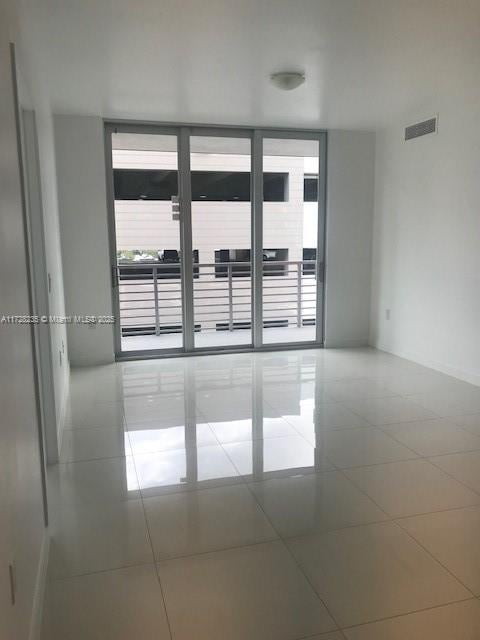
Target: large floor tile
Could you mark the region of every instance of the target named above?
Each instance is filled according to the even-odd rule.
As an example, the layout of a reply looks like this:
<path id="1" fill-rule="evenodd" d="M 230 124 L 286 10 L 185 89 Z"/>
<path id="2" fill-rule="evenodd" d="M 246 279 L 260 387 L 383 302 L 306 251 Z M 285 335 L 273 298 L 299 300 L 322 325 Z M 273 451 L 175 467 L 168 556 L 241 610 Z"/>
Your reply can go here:
<path id="1" fill-rule="evenodd" d="M 396 523 L 382 523 L 351 528 L 288 541 L 289 546 L 303 569 L 341 627 L 372 621 L 466 598 L 471 594 L 434 560 L 407 534 Z"/>
<path id="2" fill-rule="evenodd" d="M 58 581 L 50 584 L 42 640 L 131 640 L 136 637 L 145 640 L 171 640 L 159 583 L 154 564 L 92 574 Z"/>
<path id="3" fill-rule="evenodd" d="M 327 403 L 323 404 L 319 404 L 315 407 L 308 407 L 298 415 L 284 415 L 285 419 L 304 435 L 311 435 L 317 430 L 349 428 L 366 427 L 372 426 L 367 421 L 343 405 L 336 403 Z"/>
<path id="4" fill-rule="evenodd" d="M 132 424 L 151 420 L 169 418 L 167 417 L 182 419 L 189 414 L 189 406 L 185 401 L 184 393 L 172 396 L 159 394 L 144 395 L 125 398 L 124 404 L 125 419 L 129 427 Z M 194 405 L 190 414 L 195 415 Z"/>
<path id="5" fill-rule="evenodd" d="M 438 415 L 444 417 L 449 417 L 460 416 L 469 414 L 480 413 L 480 388 L 468 384 L 466 387 L 437 390 L 426 393 L 410 396 L 410 398 L 422 406 L 433 411 Z"/>
<path id="6" fill-rule="evenodd" d="M 478 640 L 480 636 L 480 601 L 472 600 L 442 606 L 399 617 L 345 630 L 344 634 L 348 640 Z"/>
<path id="7" fill-rule="evenodd" d="M 72 399 L 66 418 L 66 427 L 69 429 L 97 428 L 120 429 L 124 429 L 124 417 L 123 406 L 121 402 L 107 402 L 95 403 L 91 402 L 88 396 L 83 398 L 79 397 L 75 403 Z"/>
<path id="8" fill-rule="evenodd" d="M 376 428 L 358 429 L 330 431 L 325 434 L 323 444 L 326 458 L 337 467 L 344 468 L 369 465 L 416 458 L 417 454 Z"/>
<path id="9" fill-rule="evenodd" d="M 347 401 L 345 404 L 353 411 L 374 425 L 380 425 L 399 422 L 404 422 L 427 419 L 436 417 L 434 413 L 430 410 L 421 406 L 410 399 L 399 397 L 390 397 L 386 398 L 371 398 Z"/>
<path id="10" fill-rule="evenodd" d="M 460 416 L 462 417 L 454 417 L 451 419 L 467 430 L 475 435 L 480 436 L 480 413 L 475 413 L 475 414 Z"/>
<path id="11" fill-rule="evenodd" d="M 209 421 L 216 415 L 222 415 L 222 413 L 229 415 L 233 412 L 242 417 L 245 412 L 250 413 L 252 406 L 252 390 L 251 386 L 239 387 L 234 386 L 221 389 L 213 389 L 197 393 L 197 406 L 201 412 L 205 414 Z"/>
<path id="12" fill-rule="evenodd" d="M 281 542 L 272 542 L 254 546 L 166 561 L 159 564 L 159 572 L 164 591 L 167 611 L 175 640 L 255 640 L 296 640 L 335 629 L 335 624 Z"/>
<path id="13" fill-rule="evenodd" d="M 151 453 L 176 449 L 183 449 L 187 446 L 188 441 L 192 442 L 192 446 L 198 447 L 219 444 L 209 425 L 200 423 L 196 425 L 193 420 L 185 425 L 179 426 L 159 426 L 156 428 L 149 424 L 147 429 L 139 424 L 131 426 L 128 431 L 128 436 L 133 454 Z"/>
<path id="14" fill-rule="evenodd" d="M 277 384 L 264 386 L 263 391 L 263 397 L 264 401 L 277 410 L 280 415 L 296 414 L 304 411 L 316 402 L 321 403 L 327 402 L 334 403 L 338 402 L 334 398 L 328 395 L 324 390 L 324 383 L 318 384 L 313 380 L 308 382 L 293 381 L 283 381 Z"/>
<path id="15" fill-rule="evenodd" d="M 223 445 L 225 450 L 239 472 L 243 476 L 256 479 L 276 475 L 288 475 L 310 473 L 318 469 L 328 470 L 333 468 L 328 462 L 316 456 L 316 449 L 298 434 L 293 436 L 272 438 L 227 444 Z"/>
<path id="16" fill-rule="evenodd" d="M 349 526 L 385 520 L 387 516 L 366 496 L 353 485 L 343 474 L 334 471 L 320 474 L 309 474 L 302 477 L 282 478 L 253 483 L 249 486 L 278 533 L 284 537 L 298 536 L 314 532 L 332 530 Z"/>
<path id="17" fill-rule="evenodd" d="M 467 384 L 455 378 L 430 369 L 426 369 L 422 372 L 413 374 L 411 372 L 405 373 L 399 373 L 392 375 L 387 370 L 386 375 L 379 381 L 393 393 L 403 396 L 417 395 L 421 393 L 440 392 L 444 390 L 448 392 L 456 388 L 461 388 Z"/>
<path id="18" fill-rule="evenodd" d="M 339 402 L 367 398 L 380 398 L 395 395 L 395 393 L 381 382 L 364 378 L 360 379 L 347 380 L 324 382 L 322 388 L 326 395 Z"/>
<path id="19" fill-rule="evenodd" d="M 159 560 L 257 543 L 277 538 L 277 535 L 249 490 L 245 485 L 228 486 L 150 498 L 144 500 L 147 521 L 156 559 Z"/>
<path id="20" fill-rule="evenodd" d="M 50 570 L 53 578 L 72 576 L 151 562 L 153 558 L 141 499 L 107 504 L 69 506 L 65 505 L 60 509 L 51 526 L 51 535 Z"/>
<path id="21" fill-rule="evenodd" d="M 392 517 L 401 517 L 472 505 L 480 503 L 480 496 L 458 482 L 426 460 L 420 459 L 346 470 L 346 475 L 365 492 L 384 510 Z"/>
<path id="22" fill-rule="evenodd" d="M 479 544 L 480 536 L 480 507 L 472 507 L 452 510 L 404 519 L 398 522 L 435 557 L 457 577 L 468 588 L 476 595 L 480 595 L 480 548 Z"/>
<path id="23" fill-rule="evenodd" d="M 56 465 L 51 467 L 48 474 L 49 498 L 49 504 L 53 510 L 56 506 L 80 504 L 113 502 L 138 498 L 140 497 L 139 486 L 132 456 L 120 458 L 112 458 L 68 463 Z"/>
<path id="24" fill-rule="evenodd" d="M 432 420 L 420 421 L 384 426 L 384 431 L 417 453 L 422 456 L 432 456 L 471 450 L 480 450 L 480 438 L 455 424 L 452 420 L 444 419 L 434 419 Z"/>
<path id="25" fill-rule="evenodd" d="M 120 372 L 115 363 L 111 365 L 72 368 L 70 374 L 70 399 L 73 405 L 79 406 L 88 403 L 115 402 L 121 401 L 123 397 L 123 389 Z"/>
<path id="26" fill-rule="evenodd" d="M 95 459 L 119 457 L 131 455 L 129 439 L 124 430 L 120 429 L 83 429 L 79 430 L 65 430 L 62 439 L 62 445 L 60 455 L 60 462 L 67 462 L 91 460 Z"/>
<path id="27" fill-rule="evenodd" d="M 135 455 L 134 459 L 141 492 L 144 497 L 164 494 L 241 482 L 243 481 L 236 468 L 220 445 L 196 447 L 194 443 L 189 448 L 161 452 Z"/>
<path id="28" fill-rule="evenodd" d="M 201 424 L 206 422 L 198 416 L 194 412 L 186 418 L 183 412 L 181 414 L 170 416 L 160 416 L 139 421 L 133 421 L 125 422 L 125 429 L 128 431 L 157 430 L 166 428 L 185 427 L 185 425 L 189 424 L 193 425 L 198 423 Z"/>
<path id="29" fill-rule="evenodd" d="M 391 424 L 397 422 L 412 422 L 415 420 L 426 420 L 437 417 L 434 412 L 421 406 L 413 401 L 409 398 L 393 397 L 388 398 L 367 398 L 356 400 L 350 400 L 345 403 L 350 409 L 370 422 L 375 425 Z"/>
<path id="30" fill-rule="evenodd" d="M 235 419 L 217 422 L 211 422 L 210 425 L 218 441 L 223 444 L 233 442 L 252 441 L 250 440 L 293 435 L 297 435 L 295 429 L 283 419 L 279 417 L 277 418 L 264 418 L 257 421 L 250 419 L 239 420 Z"/>
<path id="31" fill-rule="evenodd" d="M 454 478 L 470 487 L 480 493 L 480 451 L 469 452 L 446 455 L 431 458 L 431 462 L 442 469 Z"/>

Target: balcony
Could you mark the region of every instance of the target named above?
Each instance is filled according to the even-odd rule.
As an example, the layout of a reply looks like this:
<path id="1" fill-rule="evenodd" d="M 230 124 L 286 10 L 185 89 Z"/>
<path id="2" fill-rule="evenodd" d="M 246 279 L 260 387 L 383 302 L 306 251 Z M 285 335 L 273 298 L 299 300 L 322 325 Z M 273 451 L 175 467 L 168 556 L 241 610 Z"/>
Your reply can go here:
<path id="1" fill-rule="evenodd" d="M 183 340 L 181 265 L 177 263 L 127 263 L 117 265 L 119 292 L 120 320 L 123 351 L 182 348 Z M 251 344 L 251 266 L 249 262 L 194 263 L 193 297 L 194 305 L 195 347 L 239 346 Z M 263 311 L 264 343 L 302 342 L 315 340 L 316 296 L 316 260 L 302 260 L 298 261 L 264 261 L 263 266 Z"/>

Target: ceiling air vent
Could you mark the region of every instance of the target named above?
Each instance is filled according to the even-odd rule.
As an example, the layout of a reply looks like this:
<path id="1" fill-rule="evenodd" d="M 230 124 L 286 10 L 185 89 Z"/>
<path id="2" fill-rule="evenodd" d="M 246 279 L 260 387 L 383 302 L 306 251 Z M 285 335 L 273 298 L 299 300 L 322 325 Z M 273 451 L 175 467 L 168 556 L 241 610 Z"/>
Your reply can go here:
<path id="1" fill-rule="evenodd" d="M 429 119 L 412 125 L 405 128 L 405 141 L 411 140 L 416 138 L 437 132 L 437 125 L 438 117 L 436 116 Z"/>

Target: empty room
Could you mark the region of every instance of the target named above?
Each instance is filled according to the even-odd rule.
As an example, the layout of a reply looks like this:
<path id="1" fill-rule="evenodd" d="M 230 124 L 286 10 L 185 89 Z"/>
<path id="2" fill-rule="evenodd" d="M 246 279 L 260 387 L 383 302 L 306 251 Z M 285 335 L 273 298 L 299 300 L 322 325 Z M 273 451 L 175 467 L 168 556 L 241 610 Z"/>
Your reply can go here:
<path id="1" fill-rule="evenodd" d="M 480 640 L 480 82 L 480 0 L 0 0 L 0 640 Z"/>

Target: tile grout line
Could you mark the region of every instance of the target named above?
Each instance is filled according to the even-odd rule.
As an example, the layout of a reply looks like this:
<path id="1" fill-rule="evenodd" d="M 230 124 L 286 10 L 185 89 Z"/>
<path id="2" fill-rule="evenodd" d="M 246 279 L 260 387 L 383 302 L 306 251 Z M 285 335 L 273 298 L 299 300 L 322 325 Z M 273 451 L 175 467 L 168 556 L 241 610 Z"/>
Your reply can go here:
<path id="1" fill-rule="evenodd" d="M 472 594 L 472 597 L 476 597 L 470 589 L 454 574 L 446 567 L 427 549 L 406 530 L 396 518 L 391 516 L 372 498 L 353 480 L 346 476 L 346 478 L 356 486 L 362 493 L 373 501 L 380 510 L 386 514 L 389 519 L 389 521 L 395 524 L 405 533 L 435 561 L 438 564 L 446 571 L 460 584 Z M 415 517 L 416 514 L 412 516 L 405 516 L 405 518 L 410 517 Z M 457 509 L 464 508 L 466 507 L 460 507 Z M 449 509 L 441 511 L 449 511 Z"/>
<path id="2" fill-rule="evenodd" d="M 343 632 L 360 628 L 370 625 L 393 620 L 401 619 L 413 615 L 425 612 L 443 608 L 462 603 L 477 600 L 477 597 L 469 597 L 450 602 L 414 610 L 403 614 L 393 616 L 389 616 L 353 625 L 346 626 L 341 629 Z"/>
<path id="3" fill-rule="evenodd" d="M 377 427 L 381 432 L 390 437 L 400 444 L 409 449 L 416 454 L 419 458 L 426 459 L 430 460 L 430 458 L 441 457 L 451 455 L 474 452 L 480 452 L 480 441 L 478 448 L 460 450 L 448 452 L 437 454 L 423 454 L 416 451 L 411 447 L 402 442 L 397 436 L 389 432 L 388 427 L 391 425 L 385 424 Z M 460 426 L 457 426 L 456 429 L 461 432 L 462 431 L 471 435 L 475 435 Z M 402 422 L 397 424 L 403 424 Z"/>
<path id="4" fill-rule="evenodd" d="M 152 566 L 156 563 L 152 562 L 135 562 L 135 563 L 108 568 L 100 569 L 94 571 L 90 571 L 68 575 L 60 576 L 57 577 L 53 576 L 50 578 L 49 583 L 54 584 L 52 583 L 64 582 L 81 578 L 93 575 L 97 575 L 112 572 L 117 572 L 122 570 L 129 569 L 137 567 L 143 567 Z"/>
<path id="5" fill-rule="evenodd" d="M 458 577 L 438 560 L 432 553 L 401 525 L 401 522 L 398 522 L 399 519 L 392 517 L 372 498 L 357 485 L 354 481 L 347 477 L 361 492 L 373 501 L 380 510 L 386 514 L 389 519 L 389 521 L 395 524 L 417 544 L 438 564 L 445 570 L 474 597 L 476 596 Z M 405 516 L 404 520 L 411 517 L 416 517 L 416 515 L 411 516 Z M 449 511 L 451 509 L 447 509 L 440 512 Z M 456 509 L 461 509 L 466 507 L 460 507 Z M 430 515 L 430 513 L 426 513 L 425 515 Z M 407 615 L 406 613 L 401 615 Z"/>
<path id="6" fill-rule="evenodd" d="M 138 485 L 140 492 L 140 498 L 142 506 L 142 510 L 146 529 L 152 555 L 153 566 L 159 587 L 166 619 L 170 640 L 174 639 L 173 638 L 172 630 L 167 608 L 165 595 L 158 569 L 156 561 L 155 552 L 146 510 L 142 492 L 140 488 L 140 482 L 135 462 L 133 458 L 133 464 Z M 131 442 L 129 433 L 126 431 L 130 446 L 131 451 L 132 449 Z"/>
<path id="7" fill-rule="evenodd" d="M 426 458 L 431 464 L 446 475 L 474 493 L 478 495 L 480 500 L 480 491 L 477 489 L 470 486 L 464 482 L 456 478 L 450 473 L 446 471 L 441 467 L 435 463 L 432 459 Z M 464 453 L 474 453 L 474 451 L 468 452 L 461 452 Z M 447 454 L 450 455 L 457 455 L 455 454 Z M 435 457 L 442 457 L 440 456 L 432 456 Z"/>
<path id="8" fill-rule="evenodd" d="M 359 487 L 355 484 L 355 482 L 346 476 L 342 468 L 338 468 L 336 465 L 332 465 L 334 466 L 334 470 L 342 474 L 350 484 L 351 484 L 358 487 L 356 488 L 363 493 L 375 504 L 377 503 L 365 492 Z M 264 514 L 267 520 L 270 524 L 272 527 L 273 531 L 278 534 L 278 533 L 268 517 L 264 511 L 262 506 L 259 502 L 254 493 L 253 496 L 256 502 L 257 503 Z M 162 588 L 160 576 L 158 574 L 158 564 L 155 559 L 155 553 L 153 547 L 153 545 L 151 540 L 150 531 L 149 534 L 150 543 L 154 557 L 154 562 L 157 573 L 158 578 L 160 582 L 160 586 L 162 590 Z M 228 453 L 224 448 L 221 442 L 219 442 L 217 437 L 213 429 L 211 429 L 215 437 L 222 449 L 225 453 L 237 471 L 239 470 L 237 468 L 233 461 L 228 454 Z M 149 532 L 148 525 L 148 520 L 146 516 L 146 513 L 144 499 L 146 499 L 147 498 L 143 495 L 142 491 L 140 491 L 140 495 L 142 500 L 142 504 L 145 518 L 147 523 L 147 529 Z M 323 602 L 323 601 L 318 594 L 313 586 L 310 582 L 308 578 L 304 573 L 303 571 L 296 561 L 294 557 L 293 557 L 295 562 L 299 568 L 302 573 L 305 577 L 311 586 L 315 593 L 317 593 L 317 597 Z M 253 493 L 246 479 L 246 477 L 241 474 L 239 474 L 239 476 L 242 480 L 244 485 L 246 484 L 248 489 L 249 489 L 251 494 Z M 302 433 L 298 432 L 294 425 L 290 423 L 289 423 L 293 428 L 303 439 L 307 441 L 309 445 L 315 447 L 304 437 Z M 442 469 L 438 467 L 430 460 L 428 460 L 426 456 L 421 456 L 420 459 L 422 459 L 426 460 L 438 468 L 442 471 L 447 475 L 450 475 Z M 390 521 L 392 521 L 396 523 L 403 531 L 405 531 L 401 524 L 397 522 L 394 518 L 390 518 L 387 513 L 386 515 L 389 517 Z M 289 550 L 287 545 L 285 544 L 283 536 L 279 536 L 279 539 L 287 549 L 289 551 L 290 555 L 292 555 Z M 384 432 L 380 425 L 372 425 L 374 424 L 370 425 L 374 428 Z M 407 614 L 402 614 L 399 616 L 392 616 L 393 618 L 404 617 L 405 615 L 409 615 L 409 613 L 405 613 Z M 407 532 L 406 532 L 417 544 L 421 544 Z M 439 605 L 436 607 L 429 607 L 428 609 L 441 607 L 444 606 L 448 606 L 448 604 L 444 605 Z M 137 476 L 137 481 L 138 479 L 138 475 L 136 466 L 134 463 L 135 472 Z M 395 440 L 395 438 L 389 434 L 387 432 L 386 435 L 390 437 L 394 440 Z M 367 467 L 372 466 L 374 465 L 362 465 L 362 467 Z M 363 626 L 363 624 L 370 624 L 370 622 L 366 623 L 362 623 L 362 625 L 354 625 L 357 626 Z M 345 407 L 353 413 L 355 413 L 349 407 Z M 377 506 L 381 511 L 385 513 L 383 509 L 377 505 Z M 458 482 L 461 482 L 457 480 L 453 476 L 449 476 Z M 436 418 L 427 418 L 430 420 L 434 420 Z M 450 509 L 446 509 L 442 511 L 448 511 L 452 509 Z M 323 603 L 327 610 L 328 612 L 328 609 L 325 604 L 326 603 Z M 317 474 L 318 473 L 322 473 L 314 471 L 313 473 Z M 262 541 L 261 543 L 257 543 L 260 544 L 264 543 L 267 541 Z M 461 509 L 466 507 L 458 507 L 458 509 Z M 380 464 L 388 464 L 388 462 L 386 463 L 377 463 Z M 208 490 L 210 487 L 206 487 L 205 489 Z M 166 611 L 166 605 L 164 600 L 165 609 Z M 332 615 L 331 616 L 334 621 L 335 622 L 336 622 Z M 408 421 L 410 422 L 414 422 L 417 420 L 412 420 L 414 421 Z M 129 436 L 129 441 L 131 445 L 131 442 L 130 438 Z M 435 557 L 434 559 L 437 563 L 438 562 Z M 76 462 L 78 462 L 76 461 L 71 461 L 71 463 Z M 251 546 L 249 545 L 240 545 L 243 546 Z M 340 405 L 343 403 L 335 403 Z M 135 463 L 135 459 L 133 455 L 133 459 Z M 469 598 L 465 600 L 471 600 L 471 598 Z M 109 458 L 101 458 L 104 459 L 111 459 Z M 410 516 L 405 516 L 405 518 L 408 517 L 412 517 Z M 167 616 L 167 621 L 168 619 L 168 614 L 166 614 Z M 65 463 L 62 464 L 68 464 L 69 462 Z M 359 468 L 358 466 L 356 467 L 352 467 L 355 468 Z M 399 443 L 404 446 L 403 443 Z M 124 458 L 124 455 L 120 457 Z M 163 589 L 162 591 L 162 597 L 163 595 Z M 342 633 L 341 629 L 339 633 Z M 100 460 L 98 459 L 92 459 L 95 460 Z M 355 525 L 358 526 L 363 526 L 361 525 Z M 210 428 L 211 428 L 211 425 L 209 424 Z M 217 488 L 215 487 L 211 487 L 212 488 Z M 192 554 L 195 555 L 199 555 L 197 554 Z M 394 424 L 396 423 L 392 423 L 390 424 Z M 85 460 L 85 462 L 87 461 L 89 460 Z M 222 486 L 224 485 L 220 485 L 218 486 Z M 465 486 L 467 487 L 467 485 L 463 485 Z M 176 492 L 174 493 L 178 493 L 180 492 Z M 429 553 L 426 549 L 427 553 Z M 205 553 L 209 553 L 211 552 L 207 552 Z M 456 576 L 454 576 L 457 580 Z M 312 637 L 314 636 L 310 636 L 308 637 Z M 471 489 L 469 486 L 468 488 Z M 368 422 L 367 419 L 366 422 Z M 461 425 L 458 426 L 461 427 Z M 400 396 L 403 397 L 405 396 Z M 423 419 L 426 420 L 428 419 Z M 444 454 L 447 455 L 449 454 Z M 239 484 L 241 483 L 236 483 Z M 462 484 L 464 483 L 459 483 Z M 172 494 L 167 494 L 170 495 Z M 418 514 L 413 514 L 416 515 Z M 171 629 L 170 632 L 171 634 Z"/>
<path id="9" fill-rule="evenodd" d="M 480 501 L 477 503 L 471 504 L 443 509 L 438 509 L 433 511 L 419 512 L 413 513 L 406 515 L 392 516 L 391 518 L 393 521 L 404 520 L 412 518 L 421 517 L 438 514 L 445 513 L 452 511 L 459 511 L 467 509 L 479 509 L 480 505 Z"/>
<path id="10" fill-rule="evenodd" d="M 233 551 L 260 546 L 281 541 L 280 536 L 268 539 L 260 540 L 256 542 L 250 542 L 246 544 L 241 544 L 219 548 L 212 549 L 193 553 L 189 553 L 162 558 L 155 561 L 157 565 L 169 562 L 173 562 L 178 560 L 193 559 L 193 558 Z"/>
<path id="11" fill-rule="evenodd" d="M 277 535 L 279 541 L 297 568 L 304 577 L 306 581 L 317 597 L 336 626 L 339 631 L 341 628 L 335 616 L 334 616 L 324 600 L 320 595 L 300 565 L 285 541 L 281 536 L 251 488 L 246 484 L 253 498 L 258 505 L 270 525 Z"/>
<path id="12" fill-rule="evenodd" d="M 424 551 L 456 581 L 462 586 L 471 594 L 473 598 L 477 597 L 468 586 L 445 565 L 426 547 L 418 540 L 403 526 L 401 522 L 395 521 L 395 524 L 403 531 L 408 535 L 410 539 L 420 546 Z"/>
<path id="13" fill-rule="evenodd" d="M 338 469 L 351 483 L 367 497 L 380 509 L 388 516 L 389 520 L 395 521 L 401 519 L 405 519 L 420 516 L 424 516 L 439 513 L 470 508 L 475 508 L 480 506 L 480 493 L 479 496 L 479 502 L 477 503 L 455 507 L 450 507 L 443 509 L 439 509 L 432 511 L 421 512 L 398 516 L 392 516 L 388 514 L 383 507 L 382 507 L 356 482 L 346 474 L 344 472 L 352 469 L 354 470 L 362 468 L 369 468 L 367 467 L 353 467 L 355 468 Z M 430 463 L 429 459 L 417 458 L 416 459 L 402 460 L 391 463 L 382 463 L 375 465 L 368 465 L 371 466 L 380 466 L 384 464 L 396 464 L 396 462 L 407 462 L 419 460 L 423 460 Z M 454 478 L 451 475 L 450 478 L 462 484 Z M 465 488 L 469 489 L 471 488 L 464 484 Z M 441 468 L 437 467 L 440 471 L 444 471 Z M 478 494 L 478 492 L 471 490 L 473 492 Z"/>

